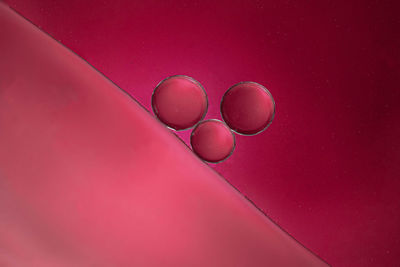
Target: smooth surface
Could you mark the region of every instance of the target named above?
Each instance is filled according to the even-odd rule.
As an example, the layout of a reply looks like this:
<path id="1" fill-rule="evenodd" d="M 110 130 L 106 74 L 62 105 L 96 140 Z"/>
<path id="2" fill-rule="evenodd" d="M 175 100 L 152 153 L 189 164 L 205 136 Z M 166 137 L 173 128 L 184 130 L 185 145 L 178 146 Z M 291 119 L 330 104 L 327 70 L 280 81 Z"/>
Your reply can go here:
<path id="1" fill-rule="evenodd" d="M 196 124 L 206 115 L 207 109 L 207 96 L 205 91 L 199 82 L 190 77 L 179 75 L 174 75 L 176 76 L 169 77 L 160 82 L 155 89 L 152 96 L 152 109 L 154 113 L 160 121 L 167 125 L 167 126 L 176 130 L 182 130 L 190 128 Z"/>
<path id="2" fill-rule="evenodd" d="M 193 150 L 200 158 L 208 162 L 215 163 L 221 162 L 225 160 L 233 153 L 235 146 L 235 137 L 229 127 L 224 123 L 220 121 L 216 120 L 206 120 L 198 124 L 194 129 L 191 135 L 190 143 Z"/>
<path id="3" fill-rule="evenodd" d="M 0 266 L 147 266 L 247 266 L 327 266 L 275 225 L 215 172 L 195 156 L 176 136 L 125 93 L 71 52 L 0 3 L 0 118 Z"/>
<path id="4" fill-rule="evenodd" d="M 224 95 L 221 102 L 221 115 L 223 119 L 231 129 L 240 134 L 247 135 L 253 135 L 258 134 L 265 130 L 272 123 L 275 113 L 275 104 L 272 96 L 268 90 L 263 86 L 257 83 L 251 82 L 242 82 L 235 85 L 228 89 Z"/>
<path id="5" fill-rule="evenodd" d="M 367 267 L 399 265 L 400 245 L 399 239 L 400 231 L 400 154 L 399 55 L 398 50 L 400 46 L 399 1 L 346 0 L 330 1 L 252 1 L 248 0 L 216 1 L 150 1 L 6 0 L 16 9 L 88 61 L 113 81 L 130 93 L 150 111 L 152 91 L 159 81 L 173 74 L 186 74 L 199 80 L 207 90 L 210 105 L 206 119 L 221 119 L 219 106 L 223 93 L 236 82 L 250 80 L 265 85 L 271 92 L 277 104 L 276 117 L 268 130 L 256 136 L 237 136 L 235 153 L 226 161 L 213 167 L 293 236 L 334 266 Z M 178 133 L 189 144 L 190 131 Z"/>

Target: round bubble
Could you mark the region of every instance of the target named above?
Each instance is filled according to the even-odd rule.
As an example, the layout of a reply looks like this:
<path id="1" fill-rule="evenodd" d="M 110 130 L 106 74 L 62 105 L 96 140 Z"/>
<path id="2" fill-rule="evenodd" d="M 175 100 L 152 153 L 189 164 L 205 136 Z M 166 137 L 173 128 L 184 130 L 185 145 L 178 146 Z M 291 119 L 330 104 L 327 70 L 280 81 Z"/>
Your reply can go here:
<path id="1" fill-rule="evenodd" d="M 152 108 L 154 113 L 159 120 L 169 127 L 175 130 L 183 130 L 191 128 L 204 118 L 208 107 L 208 102 L 206 92 L 200 83 L 190 77 L 182 75 L 177 75 L 166 78 L 158 84 L 154 90 L 152 97 Z"/>
<path id="2" fill-rule="evenodd" d="M 221 115 L 226 124 L 235 132 L 244 135 L 255 135 L 265 130 L 271 123 L 275 114 L 275 102 L 270 92 L 263 86 L 254 82 L 242 82 L 233 86 L 226 91 L 221 102 Z"/>
<path id="3" fill-rule="evenodd" d="M 231 130 L 226 124 L 221 121 L 217 120 L 207 120 L 201 122 L 193 129 L 190 140 L 192 148 L 195 154 L 205 161 L 212 163 L 217 163 L 221 162 L 225 160 L 233 153 L 235 146 L 235 136 Z"/>

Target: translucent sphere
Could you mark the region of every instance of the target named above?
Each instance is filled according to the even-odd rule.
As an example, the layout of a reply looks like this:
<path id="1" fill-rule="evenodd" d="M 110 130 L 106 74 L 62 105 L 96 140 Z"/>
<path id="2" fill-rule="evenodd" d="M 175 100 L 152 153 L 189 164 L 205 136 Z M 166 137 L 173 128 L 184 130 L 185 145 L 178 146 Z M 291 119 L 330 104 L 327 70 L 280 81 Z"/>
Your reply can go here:
<path id="1" fill-rule="evenodd" d="M 218 120 L 207 120 L 203 121 L 196 126 L 192 132 L 190 141 L 193 150 L 195 154 L 205 161 L 212 163 L 218 163 L 223 161 L 229 157 L 233 153 L 235 146 L 235 137 L 233 133 L 228 126 L 224 123 Z"/>
<path id="2" fill-rule="evenodd" d="M 203 119 L 207 111 L 208 105 L 207 95 L 202 85 L 191 77 L 180 75 L 172 76 L 165 79 L 158 84 L 154 90 L 152 97 L 152 108 L 154 113 L 158 119 L 169 127 L 176 130 L 183 130 L 191 128 L 195 125 L 202 119 Z"/>
<path id="3" fill-rule="evenodd" d="M 254 135 L 260 133 L 268 127 L 272 121 L 275 113 L 275 103 L 271 94 L 264 86 L 254 82 L 242 82 L 233 86 L 226 91 L 221 102 L 221 114 L 226 124 L 234 131 L 243 135 Z"/>

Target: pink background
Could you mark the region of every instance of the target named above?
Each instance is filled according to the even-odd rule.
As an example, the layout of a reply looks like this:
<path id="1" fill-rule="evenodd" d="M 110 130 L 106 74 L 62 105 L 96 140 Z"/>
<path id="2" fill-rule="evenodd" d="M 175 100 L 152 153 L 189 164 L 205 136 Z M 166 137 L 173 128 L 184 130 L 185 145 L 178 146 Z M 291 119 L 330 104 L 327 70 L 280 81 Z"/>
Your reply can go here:
<path id="1" fill-rule="evenodd" d="M 398 49 L 400 45 L 399 22 L 394 4 L 371 1 L 310 1 L 306 3 L 295 1 L 51 1 L 8 0 L 11 6 L 38 26 L 81 56 L 149 109 L 152 91 L 159 81 L 170 75 L 181 74 L 192 76 L 203 84 L 209 96 L 209 111 L 206 117 L 220 119 L 219 103 L 224 92 L 232 85 L 240 81 L 249 80 L 261 83 L 269 89 L 278 105 L 275 120 L 267 131 L 254 137 L 237 136 L 237 148 L 231 158 L 223 163 L 212 166 L 284 229 L 299 241 L 333 266 L 397 266 L 400 262 L 400 196 L 400 153 L 399 58 Z M 180 134 L 186 142 L 191 131 Z"/>

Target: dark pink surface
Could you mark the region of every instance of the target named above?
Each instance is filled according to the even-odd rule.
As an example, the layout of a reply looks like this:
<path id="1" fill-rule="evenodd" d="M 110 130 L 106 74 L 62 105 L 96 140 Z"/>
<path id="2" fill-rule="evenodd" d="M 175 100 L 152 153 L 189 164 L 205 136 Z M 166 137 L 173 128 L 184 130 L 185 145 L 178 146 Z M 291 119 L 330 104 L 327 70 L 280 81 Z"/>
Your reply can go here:
<path id="1" fill-rule="evenodd" d="M 214 163 L 220 162 L 227 159 L 232 153 L 234 149 L 235 145 L 235 137 L 233 133 L 229 127 L 224 123 L 218 120 L 206 120 L 198 124 L 193 130 L 191 136 L 190 143 L 193 150 L 200 158 L 206 161 Z"/>
<path id="2" fill-rule="evenodd" d="M 207 109 L 207 97 L 206 93 L 202 87 L 197 81 L 190 77 L 178 75 L 177 76 L 169 77 L 159 83 L 155 89 L 152 96 L 152 110 L 159 120 L 168 126 L 176 130 L 184 130 L 192 127 L 202 119 L 206 115 Z"/>
<path id="3" fill-rule="evenodd" d="M 242 82 L 231 87 L 224 95 L 221 102 L 221 115 L 223 119 L 231 129 L 240 134 L 249 135 L 254 135 L 260 133 L 268 127 L 274 118 L 275 108 L 275 104 L 271 95 L 265 87 L 257 83 L 251 82 Z"/>
<path id="4" fill-rule="evenodd" d="M 0 82 L 0 266 L 21 267 L 44 266 L 144 266 L 148 267 L 205 266 L 225 267 L 238 266 L 283 266 L 322 267 L 327 265 L 281 230 L 220 176 L 191 152 L 175 135 L 130 97 L 81 59 L 0 2 Z"/>
<path id="5" fill-rule="evenodd" d="M 7 0 L 13 7 L 84 58 L 132 95 L 149 110 L 152 90 L 161 79 L 174 74 L 187 74 L 199 80 L 206 87 L 210 104 L 207 117 L 220 119 L 219 104 L 223 93 L 231 86 L 239 81 L 250 80 L 263 84 L 270 90 L 277 104 L 276 118 L 268 130 L 254 137 L 237 136 L 237 148 L 231 159 L 214 167 L 226 178 L 293 236 L 334 266 L 399 266 L 400 243 L 399 239 L 400 211 L 400 154 L 399 66 L 398 48 L 400 44 L 397 1 L 312 1 L 301 3 L 297 1 L 54 1 Z M 181 135 L 187 142 L 190 135 L 188 131 Z"/>

